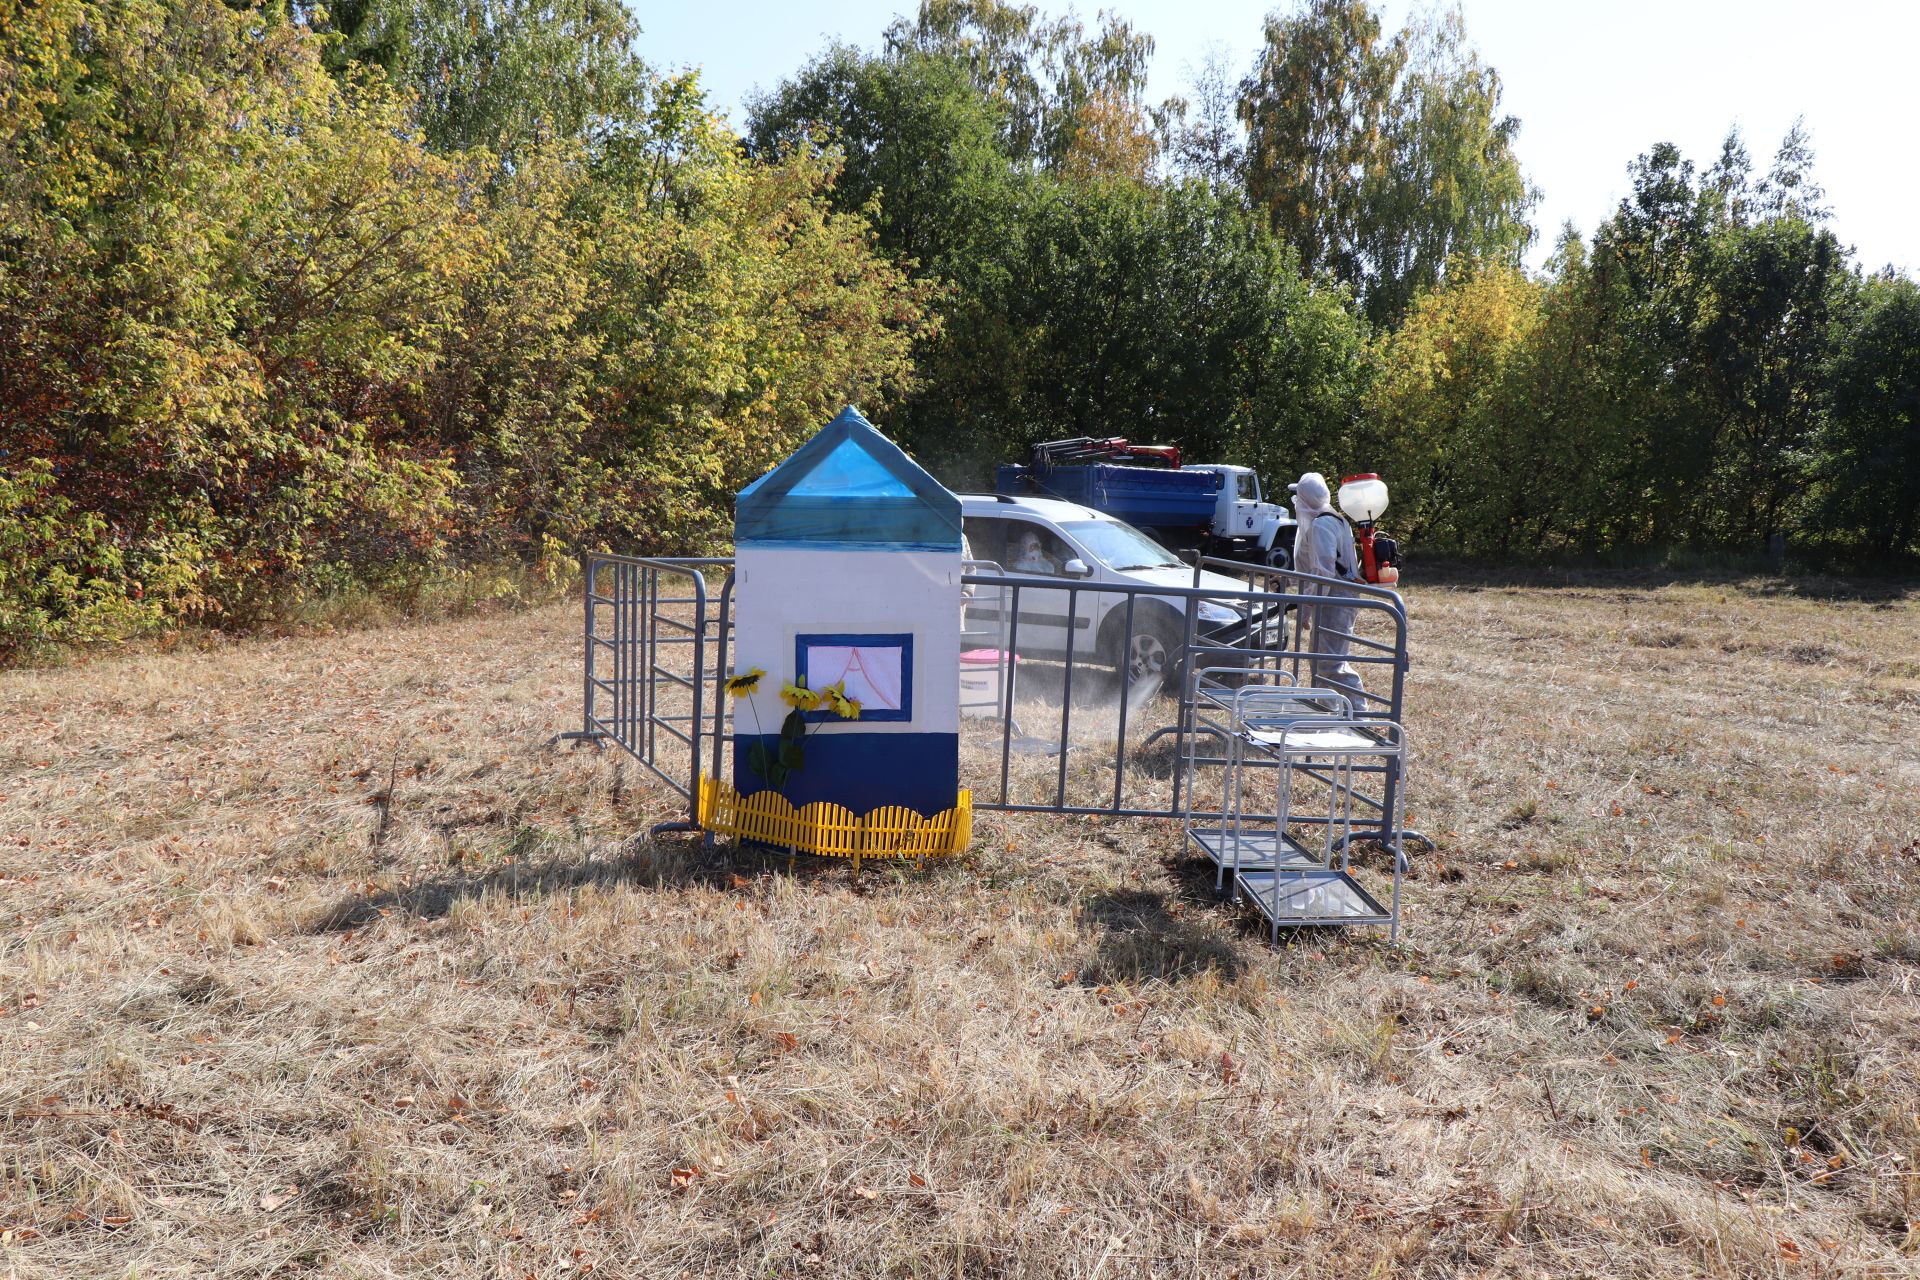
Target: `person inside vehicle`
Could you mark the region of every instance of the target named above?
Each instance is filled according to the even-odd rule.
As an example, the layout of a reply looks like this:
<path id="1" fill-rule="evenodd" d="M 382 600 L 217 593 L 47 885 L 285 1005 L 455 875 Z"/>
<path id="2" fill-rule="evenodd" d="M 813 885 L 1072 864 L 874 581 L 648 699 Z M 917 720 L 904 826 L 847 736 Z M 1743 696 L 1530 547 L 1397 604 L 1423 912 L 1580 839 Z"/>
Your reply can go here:
<path id="1" fill-rule="evenodd" d="M 1041 536 L 1038 531 L 1028 530 L 1020 535 L 1017 553 L 1010 567 L 1012 572 L 1057 576 L 1060 567 L 1044 550 Z"/>
<path id="2" fill-rule="evenodd" d="M 1345 518 L 1331 507 L 1329 487 L 1321 473 L 1309 471 L 1291 486 L 1298 523 L 1295 538 L 1293 567 L 1296 572 L 1347 582 L 1359 582 L 1361 577 L 1353 532 Z M 1320 656 L 1311 661 L 1314 686 L 1336 690 L 1350 699 L 1355 710 L 1364 709 L 1363 686 L 1359 674 L 1348 661 L 1356 609 L 1330 603 L 1310 607 L 1311 650 Z M 1299 589 L 1307 593 L 1338 597 L 1343 593 L 1330 584 L 1303 583 Z"/>

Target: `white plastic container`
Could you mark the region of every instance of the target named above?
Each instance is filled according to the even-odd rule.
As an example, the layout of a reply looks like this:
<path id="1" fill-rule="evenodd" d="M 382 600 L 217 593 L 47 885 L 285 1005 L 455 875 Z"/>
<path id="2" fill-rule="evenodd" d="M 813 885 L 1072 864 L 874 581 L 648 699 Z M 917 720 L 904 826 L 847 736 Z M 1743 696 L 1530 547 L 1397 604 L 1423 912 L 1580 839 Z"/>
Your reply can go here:
<path id="1" fill-rule="evenodd" d="M 961 652 L 959 674 L 960 682 L 959 709 L 962 716 L 995 717 L 1002 715 L 1003 679 L 1007 669 L 1016 659 L 1013 655 L 996 649 L 986 648 Z"/>
<path id="2" fill-rule="evenodd" d="M 1388 508 L 1388 488 L 1376 473 L 1363 473 L 1343 478 L 1337 497 L 1340 510 L 1351 520 L 1361 523 L 1375 523 Z"/>

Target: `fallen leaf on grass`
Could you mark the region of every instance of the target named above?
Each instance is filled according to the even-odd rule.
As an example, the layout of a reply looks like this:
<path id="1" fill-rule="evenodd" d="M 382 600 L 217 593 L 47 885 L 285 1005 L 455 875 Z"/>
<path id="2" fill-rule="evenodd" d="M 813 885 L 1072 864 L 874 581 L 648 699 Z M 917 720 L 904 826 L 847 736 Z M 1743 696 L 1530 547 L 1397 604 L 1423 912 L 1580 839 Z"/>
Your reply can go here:
<path id="1" fill-rule="evenodd" d="M 301 1193 L 298 1184 L 291 1184 L 263 1194 L 258 1199 L 258 1207 L 265 1212 L 275 1212 L 289 1203 Z"/>
<path id="2" fill-rule="evenodd" d="M 878 1198 L 879 1192 L 872 1188 L 855 1184 L 851 1189 L 853 1195 L 863 1200 L 872 1201 Z"/>
<path id="3" fill-rule="evenodd" d="M 781 1031 L 772 1033 L 772 1038 L 782 1050 L 789 1051 L 797 1049 L 798 1045 L 797 1037 L 790 1032 Z"/>
<path id="4" fill-rule="evenodd" d="M 909 1184 L 917 1188 L 925 1188 L 928 1184 L 927 1179 L 916 1173 L 909 1174 Z"/>
<path id="5" fill-rule="evenodd" d="M 688 1189 L 696 1178 L 700 1177 L 702 1172 L 698 1167 L 689 1165 L 673 1168 L 670 1173 L 670 1189 L 680 1191 Z"/>

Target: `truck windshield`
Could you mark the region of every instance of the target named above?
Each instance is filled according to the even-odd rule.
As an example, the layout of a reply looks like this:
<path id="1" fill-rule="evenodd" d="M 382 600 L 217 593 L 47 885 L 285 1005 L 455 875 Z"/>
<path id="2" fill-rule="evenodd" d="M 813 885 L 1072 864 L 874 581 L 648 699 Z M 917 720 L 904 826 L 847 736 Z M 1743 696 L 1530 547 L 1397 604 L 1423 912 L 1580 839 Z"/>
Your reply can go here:
<path id="1" fill-rule="evenodd" d="M 1085 521 L 1062 524 L 1062 528 L 1069 533 L 1084 551 L 1114 571 L 1126 571 L 1164 567 L 1181 567 L 1181 561 L 1137 528 L 1119 521 Z"/>

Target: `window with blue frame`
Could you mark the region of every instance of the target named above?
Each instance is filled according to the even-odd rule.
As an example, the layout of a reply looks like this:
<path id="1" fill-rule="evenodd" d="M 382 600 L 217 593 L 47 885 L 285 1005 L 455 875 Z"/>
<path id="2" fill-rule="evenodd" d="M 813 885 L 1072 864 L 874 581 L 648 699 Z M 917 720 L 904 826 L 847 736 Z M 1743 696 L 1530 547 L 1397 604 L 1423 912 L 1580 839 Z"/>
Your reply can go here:
<path id="1" fill-rule="evenodd" d="M 904 722 L 912 720 L 912 635 L 908 633 L 868 633 L 864 634 L 802 634 L 796 637 L 796 671 L 811 690 L 844 682 L 845 695 L 861 703 L 861 721 Z M 813 712 L 808 719 L 837 719 L 829 711 Z"/>

